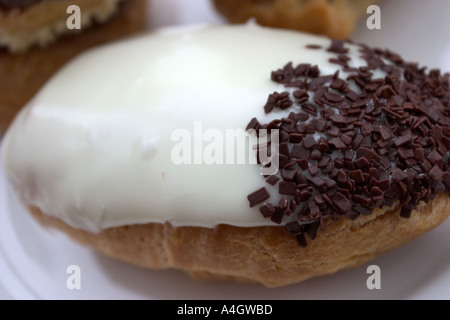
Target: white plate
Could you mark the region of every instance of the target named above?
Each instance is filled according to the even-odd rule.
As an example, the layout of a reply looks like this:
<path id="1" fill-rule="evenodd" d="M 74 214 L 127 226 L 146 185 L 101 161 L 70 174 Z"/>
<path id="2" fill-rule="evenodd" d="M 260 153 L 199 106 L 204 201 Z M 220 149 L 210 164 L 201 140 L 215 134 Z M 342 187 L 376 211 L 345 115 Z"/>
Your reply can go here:
<path id="1" fill-rule="evenodd" d="M 191 279 L 183 273 L 171 270 L 165 271 L 144 270 L 102 256 L 69 240 L 66 236 L 58 232 L 41 228 L 16 200 L 8 201 L 11 192 L 4 179 L 4 172 L 0 169 L 0 298 L 31 299 L 450 299 L 450 220 L 418 239 L 379 258 L 359 268 L 345 271 L 281 288 L 270 289 L 254 284 L 240 284 L 216 282 L 199 282 Z M 363 19 L 352 37 L 357 41 L 381 47 L 388 47 L 404 56 L 408 60 L 420 61 L 422 65 L 450 71 L 450 21 L 448 17 L 450 2 L 446 0 L 421 1 L 417 0 L 398 0 L 381 3 L 381 30 L 368 30 Z M 213 11 L 209 0 L 152 0 L 150 8 L 149 26 L 154 27 L 172 24 L 184 24 L 200 22 L 219 23 L 224 21 Z M 381 273 L 381 289 L 368 290 L 366 283 L 370 275 L 366 272 L 369 265 L 379 265 Z M 71 274 L 66 273 L 67 266 L 76 265 L 81 269 L 80 279 L 81 289 L 68 290 L 67 281 Z"/>
<path id="2" fill-rule="evenodd" d="M 179 271 L 154 271 L 141 269 L 107 258 L 73 242 L 64 235 L 56 231 L 43 229 L 19 203 L 13 196 L 1 172 L 0 199 L 0 281 L 13 298 L 22 299 L 214 299 L 400 299 L 450 299 L 450 267 L 450 220 L 422 237 L 401 248 L 395 250 L 359 268 L 340 272 L 333 275 L 309 280 L 302 283 L 281 288 L 268 289 L 256 284 L 241 284 L 214 282 L 198 282 Z M 369 290 L 366 283 L 370 275 L 367 271 L 368 265 L 377 265 L 380 269 L 381 289 Z M 80 267 L 80 289 L 69 289 L 66 282 L 72 275 L 65 272 L 71 264 Z"/>

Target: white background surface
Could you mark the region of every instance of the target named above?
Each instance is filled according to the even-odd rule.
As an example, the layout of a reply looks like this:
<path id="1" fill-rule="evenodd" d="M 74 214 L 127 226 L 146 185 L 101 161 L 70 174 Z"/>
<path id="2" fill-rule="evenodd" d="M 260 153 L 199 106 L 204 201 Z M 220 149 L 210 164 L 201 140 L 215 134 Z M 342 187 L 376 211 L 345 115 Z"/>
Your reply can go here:
<path id="1" fill-rule="evenodd" d="M 258 285 L 211 282 L 196 282 L 178 271 L 152 271 L 139 269 L 101 256 L 68 240 L 65 236 L 54 231 L 41 229 L 20 207 L 6 203 L 7 188 L 1 172 L 0 179 L 0 299 L 31 299 L 249 299 L 450 299 L 450 221 L 446 222 L 431 232 L 401 248 L 395 250 L 359 268 L 281 288 L 268 289 Z M 450 71 L 450 0 L 386 0 L 381 3 L 381 30 L 368 30 L 363 18 L 351 38 L 355 41 L 390 49 L 399 53 L 407 60 L 419 61 L 421 65 Z M 209 0 L 150 0 L 148 28 L 170 25 L 204 22 L 215 23 L 224 23 L 223 19 L 214 11 Z M 66 267 L 72 264 L 80 265 L 82 273 L 82 290 L 67 290 L 66 285 Z M 381 290 L 369 290 L 366 286 L 366 269 L 371 263 L 381 267 Z"/>

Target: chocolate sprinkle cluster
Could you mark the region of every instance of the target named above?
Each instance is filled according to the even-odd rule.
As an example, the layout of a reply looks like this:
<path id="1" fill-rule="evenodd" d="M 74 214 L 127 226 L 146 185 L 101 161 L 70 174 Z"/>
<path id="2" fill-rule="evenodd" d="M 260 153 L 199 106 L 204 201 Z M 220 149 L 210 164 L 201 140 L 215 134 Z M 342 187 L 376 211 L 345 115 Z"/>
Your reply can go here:
<path id="1" fill-rule="evenodd" d="M 305 233 L 311 239 L 315 239 L 317 228 L 329 217 L 335 220 L 343 216 L 354 219 L 361 215 L 370 215 L 374 209 L 401 203 L 401 217 L 408 218 L 421 201 L 428 202 L 441 192 L 450 193 L 450 75 L 436 70 L 427 71 L 416 64 L 405 62 L 399 55 L 387 50 L 373 49 L 363 45 L 357 45 L 361 57 L 368 65 L 356 68 L 352 67 L 347 42 L 333 40 L 327 49 L 315 44 L 307 46 L 310 50 L 327 50 L 333 56 L 328 61 L 339 66 L 334 74 L 322 76 L 318 66 L 288 63 L 282 68 L 271 73 L 271 80 L 284 85 L 287 91 L 270 93 L 263 109 L 268 113 L 276 109 L 291 111 L 288 116 L 263 124 L 253 117 L 246 129 L 255 129 L 258 135 L 259 129 L 278 130 L 279 138 L 278 154 L 270 155 L 278 157 L 279 169 L 277 174 L 266 176 L 265 186 L 248 195 L 250 207 L 258 206 L 262 215 L 278 224 L 283 223 L 287 231 L 295 237 L 300 246 L 306 246 Z M 267 188 L 276 188 L 278 197 L 271 196 Z M 340 78 L 340 73 L 347 75 Z"/>

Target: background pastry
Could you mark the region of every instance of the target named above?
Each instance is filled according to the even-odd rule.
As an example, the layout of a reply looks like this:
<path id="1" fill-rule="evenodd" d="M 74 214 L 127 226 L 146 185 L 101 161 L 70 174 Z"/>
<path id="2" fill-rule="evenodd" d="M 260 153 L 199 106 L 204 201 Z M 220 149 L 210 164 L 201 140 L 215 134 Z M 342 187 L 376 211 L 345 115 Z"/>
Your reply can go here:
<path id="1" fill-rule="evenodd" d="M 75 1 L 27 0 L 14 1 L 4 0 L 0 2 L 0 68 L 0 76 L 3 80 L 0 85 L 0 132 L 4 131 L 16 113 L 63 64 L 81 52 L 96 45 L 118 39 L 142 30 L 146 22 L 146 0 L 79 0 Z M 66 22 L 71 14 L 67 13 L 67 8 L 71 5 L 78 5 L 81 13 L 81 30 L 67 28 Z"/>
<path id="2" fill-rule="evenodd" d="M 379 2 L 375 0 L 339 0 L 335 1 L 321 0 L 305 0 L 301 1 L 293 0 L 213 0 L 215 6 L 220 13 L 233 23 L 241 23 L 245 22 L 251 18 L 255 18 L 259 24 L 272 27 L 294 29 L 319 34 L 326 35 L 332 38 L 344 39 L 351 35 L 359 18 L 366 14 L 367 7 L 372 4 Z"/>

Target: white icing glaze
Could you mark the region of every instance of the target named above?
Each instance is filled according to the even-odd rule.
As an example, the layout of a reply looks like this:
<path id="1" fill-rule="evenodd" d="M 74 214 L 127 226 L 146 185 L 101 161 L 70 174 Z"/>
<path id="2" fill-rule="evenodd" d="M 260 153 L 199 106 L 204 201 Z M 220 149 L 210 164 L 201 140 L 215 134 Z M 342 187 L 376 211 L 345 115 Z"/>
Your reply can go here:
<path id="1" fill-rule="evenodd" d="M 227 129 L 244 129 L 252 117 L 257 117 L 262 123 L 269 120 L 263 109 L 268 95 L 274 91 L 284 91 L 284 87 L 270 80 L 271 71 L 282 67 L 288 62 L 317 64 L 323 74 L 333 74 L 339 67 L 327 61 L 332 56 L 324 50 L 305 49 L 306 44 L 320 44 L 327 48 L 331 42 L 327 39 L 290 31 L 275 30 L 252 25 L 237 26 L 200 26 L 195 28 L 166 30 L 148 34 L 90 51 L 78 57 L 60 71 L 21 112 L 5 137 L 3 155 L 7 176 L 24 203 L 36 206 L 46 213 L 59 218 L 74 227 L 96 232 L 104 228 L 130 224 L 169 221 L 175 225 L 214 226 L 220 223 L 243 226 L 274 225 L 271 221 L 263 218 L 256 208 L 249 208 L 247 195 L 265 184 L 256 164 L 174 164 L 171 159 L 171 150 L 177 143 L 170 139 L 175 129 L 185 129 L 193 132 L 195 121 L 201 121 L 203 133 L 210 128 L 225 133 Z M 352 47 L 353 63 L 362 64 Z M 276 112 L 271 112 L 270 117 L 279 116 Z"/>

